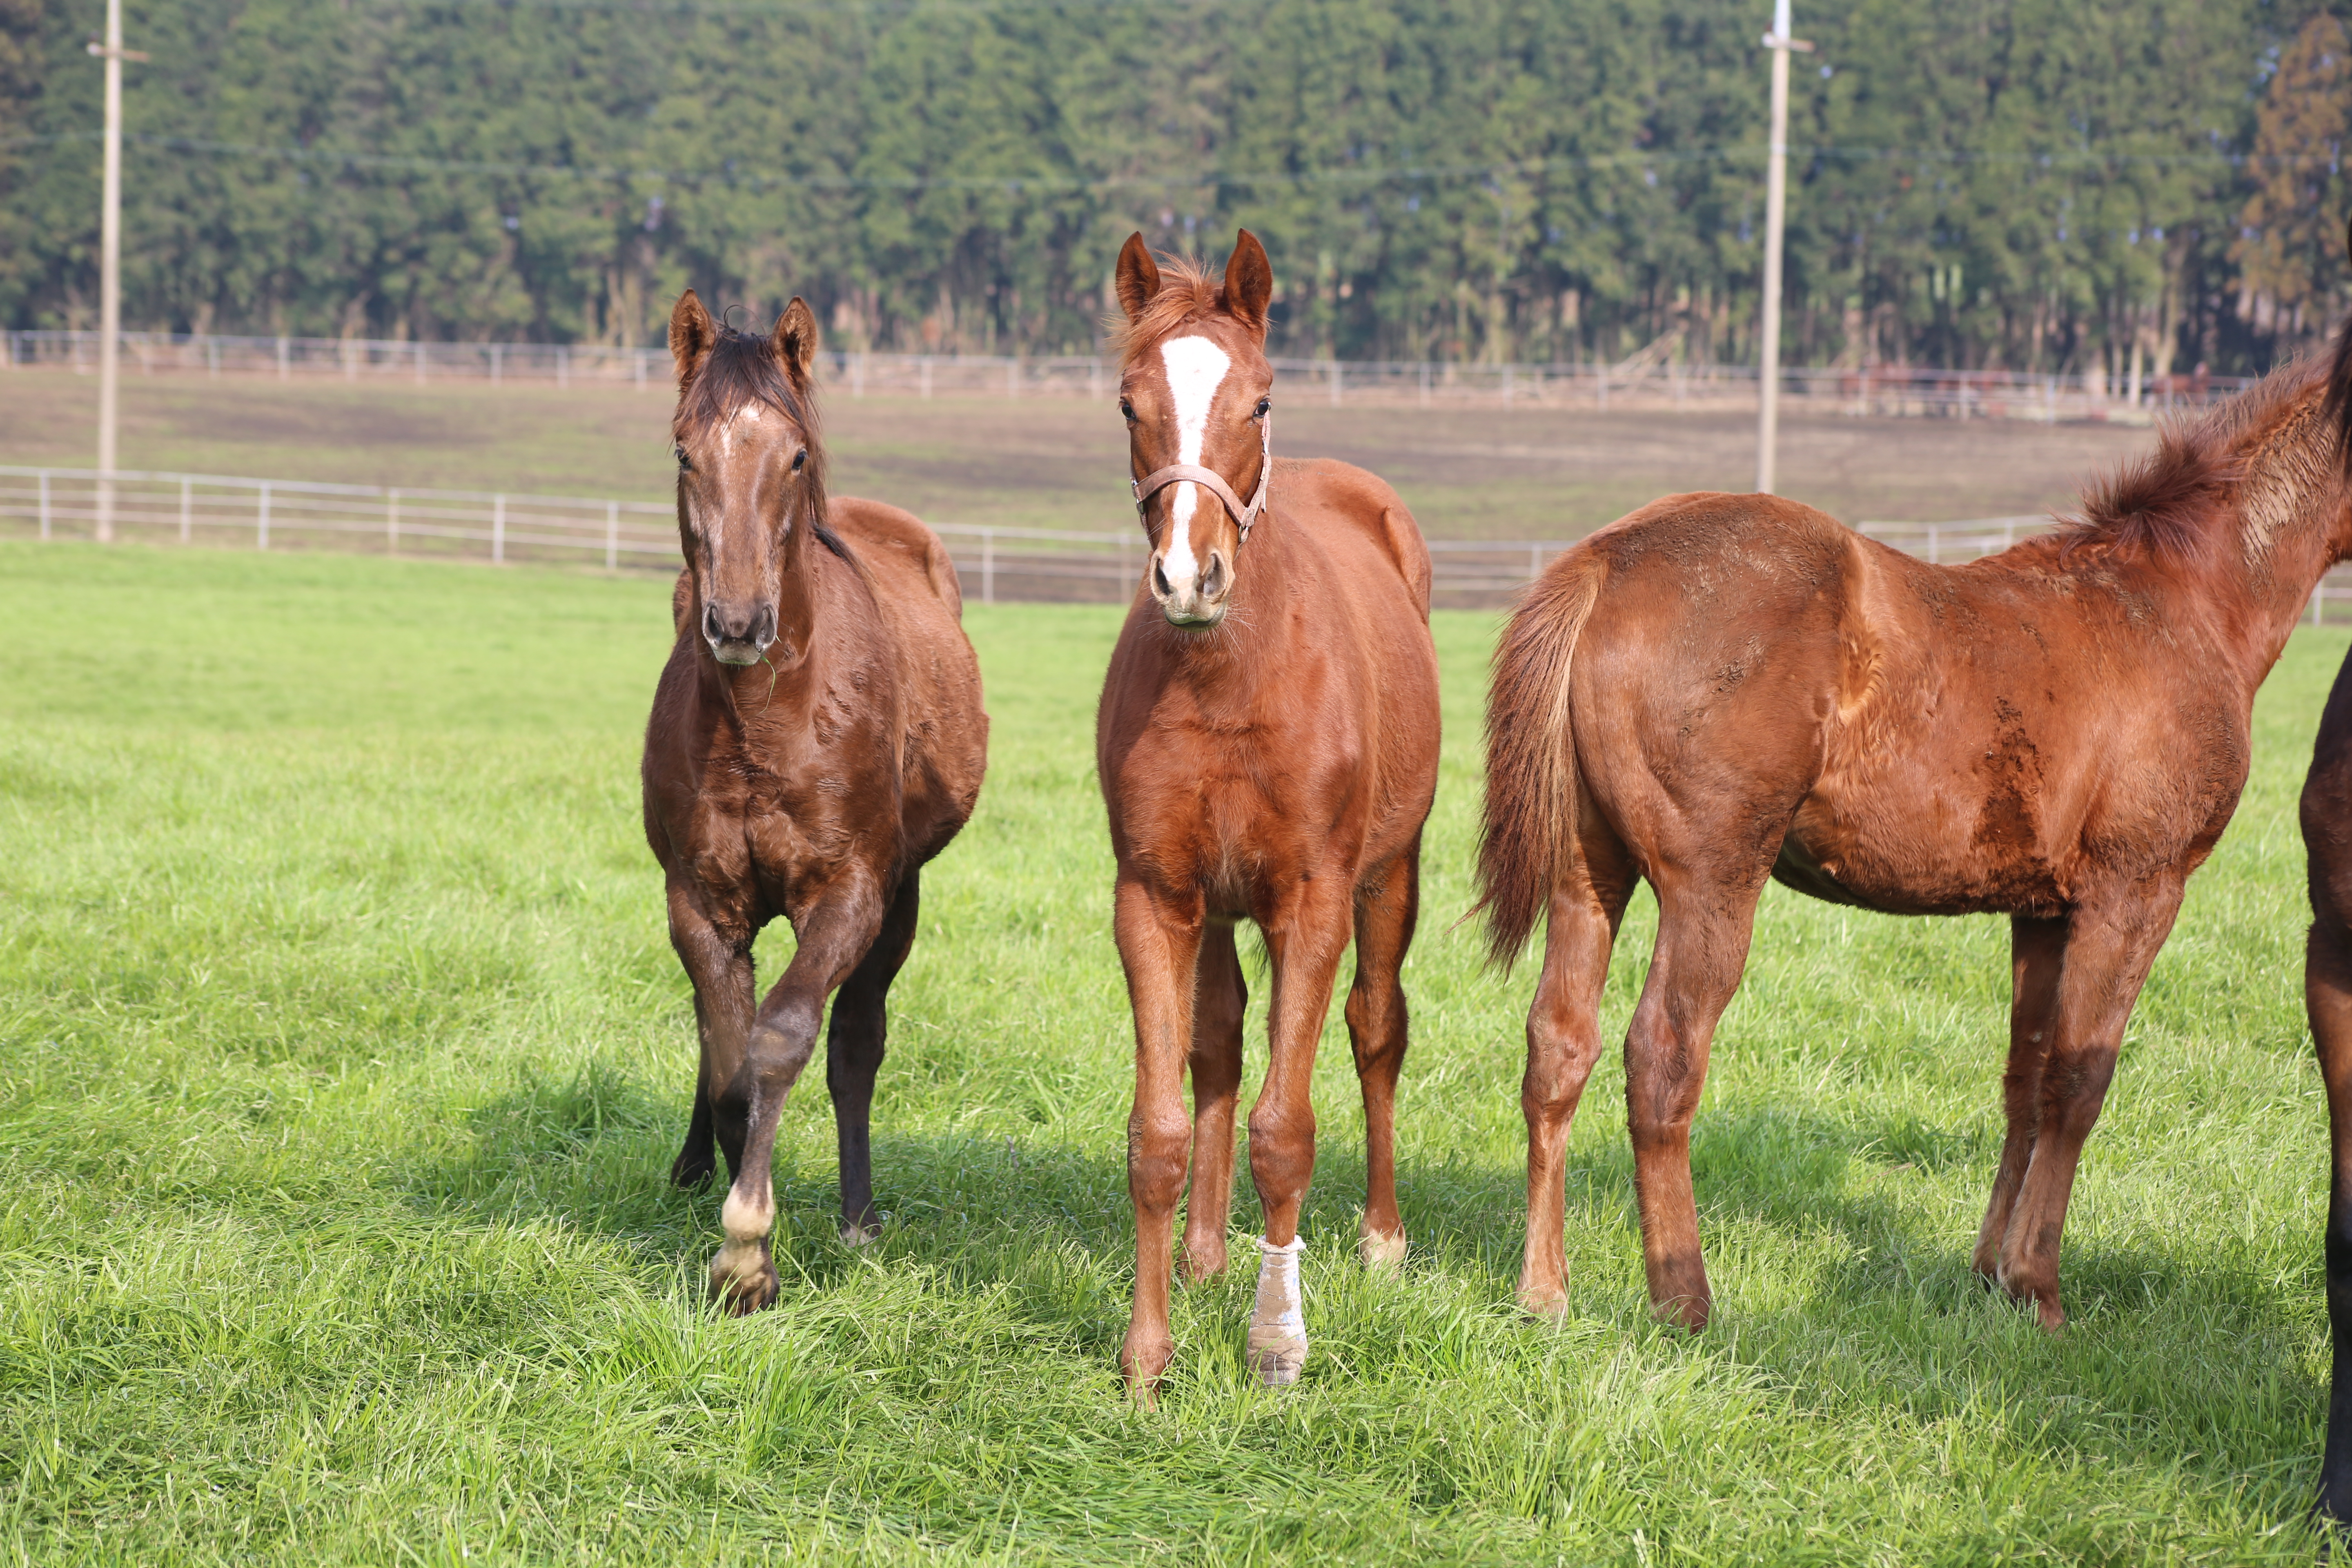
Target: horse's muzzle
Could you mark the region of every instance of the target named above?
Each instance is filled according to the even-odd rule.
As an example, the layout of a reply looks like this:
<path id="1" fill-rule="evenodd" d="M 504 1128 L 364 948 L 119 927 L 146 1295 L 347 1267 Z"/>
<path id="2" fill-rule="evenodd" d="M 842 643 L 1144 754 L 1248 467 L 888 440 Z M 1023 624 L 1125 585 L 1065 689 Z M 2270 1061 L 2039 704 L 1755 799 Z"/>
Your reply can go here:
<path id="1" fill-rule="evenodd" d="M 759 662 L 777 633 L 776 607 L 771 603 L 724 605 L 712 603 L 706 605 L 701 630 L 713 653 L 720 662 L 732 665 L 748 665 Z"/>
<path id="2" fill-rule="evenodd" d="M 1169 571 L 1164 552 L 1153 552 L 1148 584 L 1169 625 L 1183 631 L 1204 631 L 1216 626 L 1223 617 L 1234 575 L 1224 550 L 1212 549 L 1206 565 L 1196 573 Z"/>

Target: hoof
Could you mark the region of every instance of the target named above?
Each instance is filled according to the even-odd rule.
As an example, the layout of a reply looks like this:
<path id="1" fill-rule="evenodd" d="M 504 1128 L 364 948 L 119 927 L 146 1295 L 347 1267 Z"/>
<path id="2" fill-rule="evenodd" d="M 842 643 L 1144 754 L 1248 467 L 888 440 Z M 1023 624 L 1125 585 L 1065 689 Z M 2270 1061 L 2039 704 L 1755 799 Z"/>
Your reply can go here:
<path id="1" fill-rule="evenodd" d="M 1286 1387 L 1297 1384 L 1307 1355 L 1307 1342 L 1301 1336 L 1277 1344 L 1261 1344 L 1254 1330 L 1248 1354 L 1249 1366 L 1267 1388 Z"/>
<path id="2" fill-rule="evenodd" d="M 779 1293 L 781 1281 L 764 1243 L 730 1243 L 719 1251 L 709 1268 L 709 1291 L 712 1301 L 731 1316 L 743 1316 L 772 1305 Z"/>
<path id="3" fill-rule="evenodd" d="M 1228 1252 L 1223 1237 L 1218 1237 L 1213 1246 L 1204 1244 L 1197 1247 L 1188 1243 L 1184 1254 L 1184 1276 L 1188 1283 L 1200 1283 L 1216 1279 L 1226 1271 L 1229 1262 Z"/>
<path id="4" fill-rule="evenodd" d="M 1402 1269 L 1407 1252 L 1407 1237 L 1402 1230 L 1391 1233 L 1376 1231 L 1367 1227 L 1360 1237 L 1360 1257 L 1366 1269 L 1382 1273 L 1394 1273 Z"/>
<path id="5" fill-rule="evenodd" d="M 1684 1296 L 1654 1302 L 1651 1310 L 1654 1320 L 1663 1324 L 1678 1327 L 1691 1333 L 1702 1332 L 1707 1325 L 1711 1313 L 1711 1301 L 1706 1298 Z"/>
<path id="6" fill-rule="evenodd" d="M 669 1179 L 675 1187 L 687 1190 L 699 1189 L 712 1178 L 716 1171 L 716 1157 L 708 1143 L 698 1149 L 691 1147 L 682 1151 L 674 1162 Z"/>
<path id="7" fill-rule="evenodd" d="M 1564 1285 L 1558 1282 L 1536 1282 L 1523 1276 L 1517 1291 L 1517 1300 L 1521 1310 L 1532 1317 L 1553 1321 L 1563 1320 L 1569 1315 L 1569 1300 Z"/>
<path id="8" fill-rule="evenodd" d="M 1121 1373 L 1130 1396 L 1146 1409 L 1156 1408 L 1158 1385 L 1172 1360 L 1173 1349 L 1172 1341 L 1139 1342 L 1131 1338 L 1123 1347 L 1120 1358 Z"/>
<path id="9" fill-rule="evenodd" d="M 861 1248 L 879 1239 L 882 1233 L 882 1218 L 886 1215 L 866 1220 L 844 1219 L 839 1228 L 839 1235 L 844 1245 L 852 1248 Z"/>

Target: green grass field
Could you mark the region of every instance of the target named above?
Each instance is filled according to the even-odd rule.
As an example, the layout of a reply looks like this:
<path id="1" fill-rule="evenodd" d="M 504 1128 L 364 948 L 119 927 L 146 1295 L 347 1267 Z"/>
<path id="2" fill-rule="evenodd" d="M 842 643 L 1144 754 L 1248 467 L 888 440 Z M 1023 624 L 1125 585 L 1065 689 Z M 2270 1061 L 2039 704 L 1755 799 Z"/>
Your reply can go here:
<path id="1" fill-rule="evenodd" d="M 2292 806 L 2343 634 L 2301 633 L 2263 697 L 2253 783 L 2144 995 L 2071 1215 L 2063 1338 L 1979 1288 L 1966 1265 L 1997 1142 L 2007 942 L 1998 921 L 1901 921 L 1768 894 L 1748 980 L 1725 1023 L 1694 1149 L 1717 1316 L 1696 1339 L 1648 1322 L 1616 1065 L 1604 1058 L 1573 1140 L 1569 1233 L 1574 1311 L 1556 1327 L 1517 1314 L 1520 1021 L 1532 975 L 1483 973 L 1466 905 L 1487 617 L 1440 617 L 1450 748 L 1431 834 L 1400 1134 L 1412 1262 L 1391 1281 L 1351 1260 L 1361 1131 L 1336 1008 L 1317 1084 L 1325 1146 L 1305 1225 L 1312 1361 L 1297 1390 L 1261 1391 L 1241 1361 L 1250 1273 L 1179 1296 L 1179 1359 L 1159 1410 L 1134 1408 L 1115 1376 L 1132 1257 L 1121 1157 L 1130 1037 L 1108 920 L 1110 864 L 1090 766 L 1090 712 L 1117 617 L 1096 608 L 974 607 L 995 748 L 978 816 L 932 871 L 876 1112 L 883 1242 L 854 1254 L 834 1238 L 831 1114 L 813 1075 L 779 1142 L 781 1305 L 732 1322 L 698 1300 L 719 1203 L 667 1187 L 693 1070 L 689 1006 L 638 824 L 635 752 L 667 628 L 666 583 L 335 558 L 0 545 L 0 1560 L 36 1563 L 692 1561 L 1885 1563 L 2305 1561 L 2327 1376 L 2319 1269 L 2325 1117 L 2300 1015 L 2301 856 Z M 1605 1019 L 1622 1032 L 1645 959 L 1651 905 L 1628 918 Z"/>

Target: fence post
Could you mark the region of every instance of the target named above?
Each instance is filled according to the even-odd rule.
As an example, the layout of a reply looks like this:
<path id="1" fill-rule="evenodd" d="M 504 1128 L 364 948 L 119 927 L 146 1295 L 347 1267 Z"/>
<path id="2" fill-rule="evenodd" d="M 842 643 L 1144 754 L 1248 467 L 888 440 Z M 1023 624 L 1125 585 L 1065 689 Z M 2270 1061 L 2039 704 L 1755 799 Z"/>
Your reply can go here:
<path id="1" fill-rule="evenodd" d="M 260 485 L 258 499 L 257 542 L 257 550 L 266 552 L 268 548 L 271 500 L 271 488 L 267 480 Z"/>
<path id="2" fill-rule="evenodd" d="M 427 378 L 427 349 L 424 340 L 418 339 L 415 345 L 415 381 L 419 385 L 425 384 Z"/>
<path id="3" fill-rule="evenodd" d="M 1006 394 L 1009 400 L 1017 399 L 1020 395 L 1020 384 L 1021 358 L 1016 353 L 1009 359 L 1007 364 Z"/>
<path id="4" fill-rule="evenodd" d="M 1335 408 L 1341 406 L 1342 388 L 1342 374 L 1339 361 L 1336 357 L 1329 362 L 1329 405 Z"/>
<path id="5" fill-rule="evenodd" d="M 38 501 L 39 538 L 44 542 L 52 538 L 51 476 L 48 470 L 43 469 L 38 472 Z"/>
<path id="6" fill-rule="evenodd" d="M 386 490 L 386 524 L 387 555 L 396 554 L 400 522 L 400 492 L 396 487 Z"/>
<path id="7" fill-rule="evenodd" d="M 641 348 L 635 352 L 635 380 L 637 387 L 642 390 L 647 383 L 647 368 L 650 356 L 649 352 Z"/>
<path id="8" fill-rule="evenodd" d="M 866 350 L 861 349 L 854 353 L 851 374 L 852 395 L 854 398 L 862 399 L 865 395 L 865 387 L 867 354 Z"/>
<path id="9" fill-rule="evenodd" d="M 1541 556 L 1542 545 L 1538 543 L 1530 543 L 1528 565 L 1528 579 L 1531 584 L 1539 576 L 1541 569 Z"/>
<path id="10" fill-rule="evenodd" d="M 570 356 L 568 349 L 559 346 L 556 351 L 556 378 L 559 388 L 568 388 L 570 382 Z"/>
<path id="11" fill-rule="evenodd" d="M 983 528 L 982 531 L 982 603 L 994 604 L 993 583 L 994 579 L 993 543 L 993 529 Z"/>
<path id="12" fill-rule="evenodd" d="M 1101 397 L 1102 363 L 1100 356 L 1097 355 L 1089 360 L 1088 395 L 1091 401 L 1099 401 Z"/>
<path id="13" fill-rule="evenodd" d="M 1927 560 L 1931 564 L 1937 563 L 1938 542 L 1939 534 L 1937 526 L 1931 525 L 1927 529 Z"/>
<path id="14" fill-rule="evenodd" d="M 280 381 L 289 379 L 290 373 L 289 343 L 287 336 L 280 334 L 277 340 L 277 363 Z"/>
<path id="15" fill-rule="evenodd" d="M 495 385 L 502 381 L 502 344 L 494 343 L 490 345 L 491 360 L 491 380 Z"/>
<path id="16" fill-rule="evenodd" d="M 504 541 L 506 512 L 506 499 L 503 493 L 494 494 L 492 541 L 492 555 L 494 563 L 502 563 L 504 559 Z"/>
<path id="17" fill-rule="evenodd" d="M 219 376 L 219 350 L 217 339 L 207 337 L 206 349 L 208 374 L 209 379 L 217 380 Z"/>
<path id="18" fill-rule="evenodd" d="M 919 356 L 921 400 L 929 400 L 932 395 L 932 360 L 930 355 Z"/>
<path id="19" fill-rule="evenodd" d="M 1420 405 L 1424 408 L 1429 407 L 1431 401 L 1431 368 L 1428 362 L 1424 361 L 1419 364 L 1419 398 Z"/>
<path id="20" fill-rule="evenodd" d="M 184 476 L 180 480 L 179 541 L 184 546 L 192 542 L 192 480 Z"/>
<path id="21" fill-rule="evenodd" d="M 618 500 L 607 500 L 606 508 L 605 568 L 610 572 L 617 569 L 618 522 Z"/>

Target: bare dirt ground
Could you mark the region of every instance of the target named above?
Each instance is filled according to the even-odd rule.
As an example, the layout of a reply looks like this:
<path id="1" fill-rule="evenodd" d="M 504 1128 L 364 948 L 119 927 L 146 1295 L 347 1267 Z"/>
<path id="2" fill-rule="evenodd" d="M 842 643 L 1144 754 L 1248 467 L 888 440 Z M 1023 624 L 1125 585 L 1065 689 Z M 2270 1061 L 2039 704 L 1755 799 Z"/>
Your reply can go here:
<path id="1" fill-rule="evenodd" d="M 128 468 L 428 487 L 661 499 L 669 486 L 668 398 L 658 390 L 452 383 L 428 386 L 132 375 L 123 384 L 122 464 Z M 1433 538 L 1572 538 L 1655 497 L 1682 489 L 1746 489 L 1753 477 L 1753 416 L 1746 413 L 1323 406 L 1295 402 L 1276 409 L 1276 450 L 1355 461 L 1393 482 Z M 1110 404 L 1070 398 L 834 397 L 825 405 L 836 490 L 890 500 L 937 521 L 1104 530 L 1129 526 L 1123 426 Z M 2149 431 L 2094 424 L 2046 426 L 2006 420 L 1851 418 L 1796 410 L 1784 416 L 1780 489 L 1847 521 L 1946 521 L 2068 508 L 2084 479 L 2147 447 Z M 96 378 L 52 370 L 0 371 L 0 462 L 86 466 L 93 460 Z"/>

